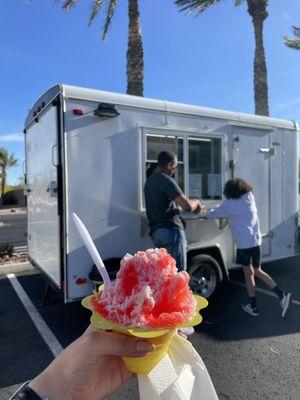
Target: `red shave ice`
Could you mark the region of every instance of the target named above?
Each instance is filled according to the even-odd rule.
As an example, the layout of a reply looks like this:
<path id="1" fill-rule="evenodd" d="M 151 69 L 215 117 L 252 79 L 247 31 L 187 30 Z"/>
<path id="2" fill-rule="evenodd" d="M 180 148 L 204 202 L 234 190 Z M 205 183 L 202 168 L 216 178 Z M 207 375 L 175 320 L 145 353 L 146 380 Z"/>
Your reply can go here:
<path id="1" fill-rule="evenodd" d="M 190 320 L 195 316 L 196 310 L 196 301 L 192 293 L 189 288 L 189 276 L 187 272 L 178 272 L 175 261 L 164 248 L 159 249 L 150 249 L 138 252 L 133 256 L 127 253 L 121 261 L 121 266 L 115 281 L 105 296 L 100 292 L 92 298 L 91 303 L 94 310 L 110 321 L 126 327 L 153 328 L 172 328 L 177 327 Z"/>

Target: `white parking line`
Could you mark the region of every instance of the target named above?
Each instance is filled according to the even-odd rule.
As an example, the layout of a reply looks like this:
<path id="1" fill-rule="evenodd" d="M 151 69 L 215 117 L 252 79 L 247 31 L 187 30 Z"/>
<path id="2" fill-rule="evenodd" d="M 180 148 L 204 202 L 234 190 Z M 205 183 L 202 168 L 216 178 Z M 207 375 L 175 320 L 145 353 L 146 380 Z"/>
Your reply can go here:
<path id="1" fill-rule="evenodd" d="M 35 326 L 49 348 L 53 355 L 55 357 L 64 350 L 63 348 L 47 325 L 38 312 L 14 274 L 12 273 L 6 275 L 10 282 L 29 315 Z"/>
<path id="2" fill-rule="evenodd" d="M 255 290 L 259 292 L 263 293 L 269 296 L 276 298 L 278 298 L 275 293 L 272 292 L 264 289 L 258 288 L 256 286 Z M 239 286 L 246 287 L 246 285 L 240 282 L 231 280 L 232 283 Z M 300 301 L 292 299 L 291 302 L 296 305 L 300 306 Z"/>

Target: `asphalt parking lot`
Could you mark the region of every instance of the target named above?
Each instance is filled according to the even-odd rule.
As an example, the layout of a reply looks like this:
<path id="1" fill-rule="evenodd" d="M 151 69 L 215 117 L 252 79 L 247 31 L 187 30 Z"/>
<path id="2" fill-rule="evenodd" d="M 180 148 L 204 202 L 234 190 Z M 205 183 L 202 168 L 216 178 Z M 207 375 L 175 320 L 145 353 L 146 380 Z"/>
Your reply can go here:
<path id="1" fill-rule="evenodd" d="M 220 400 L 299 400 L 300 386 L 299 376 L 300 366 L 300 256 L 270 264 L 264 267 L 283 287 L 292 291 L 294 299 L 286 319 L 281 319 L 279 303 L 266 288 L 260 286 L 257 294 L 260 311 L 259 317 L 255 318 L 244 314 L 240 306 L 246 297 L 241 271 L 234 271 L 231 275 L 232 281 L 222 287 L 216 298 L 204 313 L 204 322 L 198 326 L 195 334 L 191 337 L 191 341 L 205 363 L 214 384 Z M 7 400 L 16 386 L 38 374 L 53 358 L 53 353 L 34 325 L 13 287 L 11 280 L 7 275 L 10 271 L 2 268 L 0 272 L 0 400 Z M 84 331 L 89 322 L 89 312 L 78 303 L 64 305 L 54 292 L 52 295 L 53 304 L 43 305 L 42 301 L 45 288 L 45 282 L 42 276 L 32 269 L 21 272 L 19 267 L 14 271 L 18 281 L 49 328 L 58 344 L 64 348 Z M 135 380 L 109 398 L 134 400 L 139 398 L 136 384 Z"/>

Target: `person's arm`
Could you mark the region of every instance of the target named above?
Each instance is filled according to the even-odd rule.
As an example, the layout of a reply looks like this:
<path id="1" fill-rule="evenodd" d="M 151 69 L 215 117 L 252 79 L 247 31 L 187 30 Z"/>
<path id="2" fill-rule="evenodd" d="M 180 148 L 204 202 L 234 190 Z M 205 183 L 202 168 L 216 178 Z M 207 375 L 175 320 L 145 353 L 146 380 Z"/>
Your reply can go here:
<path id="1" fill-rule="evenodd" d="M 90 327 L 83 335 L 69 346 L 38 376 L 31 381 L 28 386 L 40 397 L 47 396 L 52 400 L 99 400 L 109 395 L 133 377 L 133 373 L 128 370 L 124 365 L 121 357 L 142 357 L 153 350 L 155 346 L 148 341 L 136 337 L 104 331 L 100 331 Z"/>
<path id="2" fill-rule="evenodd" d="M 230 212 L 227 199 L 226 201 L 225 199 L 221 204 L 214 209 L 208 211 L 206 215 L 207 218 L 209 219 L 220 218 L 224 218 L 229 217 Z"/>
<path id="3" fill-rule="evenodd" d="M 191 199 L 187 198 L 184 194 L 180 194 L 182 195 L 177 196 L 174 200 L 176 204 L 183 208 L 183 210 L 187 212 L 198 213 L 201 211 L 201 204 L 199 200 L 195 199 Z"/>
<path id="4" fill-rule="evenodd" d="M 187 212 L 198 213 L 201 211 L 201 205 L 199 200 L 197 199 L 190 199 L 186 197 L 176 182 L 173 178 L 163 176 L 163 180 L 164 178 L 163 185 L 163 189 L 168 196 L 178 205 L 183 208 L 183 210 Z"/>

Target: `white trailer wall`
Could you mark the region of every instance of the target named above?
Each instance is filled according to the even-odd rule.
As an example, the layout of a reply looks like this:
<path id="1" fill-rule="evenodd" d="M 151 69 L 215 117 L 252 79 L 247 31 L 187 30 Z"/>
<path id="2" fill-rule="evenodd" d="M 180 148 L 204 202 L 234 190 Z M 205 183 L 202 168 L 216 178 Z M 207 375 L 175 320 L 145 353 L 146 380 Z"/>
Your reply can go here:
<path id="1" fill-rule="evenodd" d="M 93 263 L 75 229 L 71 216 L 71 212 L 76 212 L 87 227 L 104 260 L 111 257 L 121 258 L 128 252 L 134 252 L 138 249 L 145 249 L 151 245 L 148 235 L 141 236 L 141 219 L 139 215 L 140 175 L 140 134 L 137 121 L 162 125 L 164 121 L 163 113 L 123 107 L 118 107 L 120 117 L 113 119 L 102 119 L 93 115 L 75 116 L 72 112 L 73 108 L 88 110 L 97 108 L 97 104 L 78 100 L 68 100 L 67 105 L 65 128 L 66 132 L 66 176 L 67 186 L 66 190 L 67 246 L 67 297 L 72 298 L 83 297 L 89 290 L 89 281 L 85 284 L 79 285 L 75 283 L 79 279 L 87 279 Z"/>

